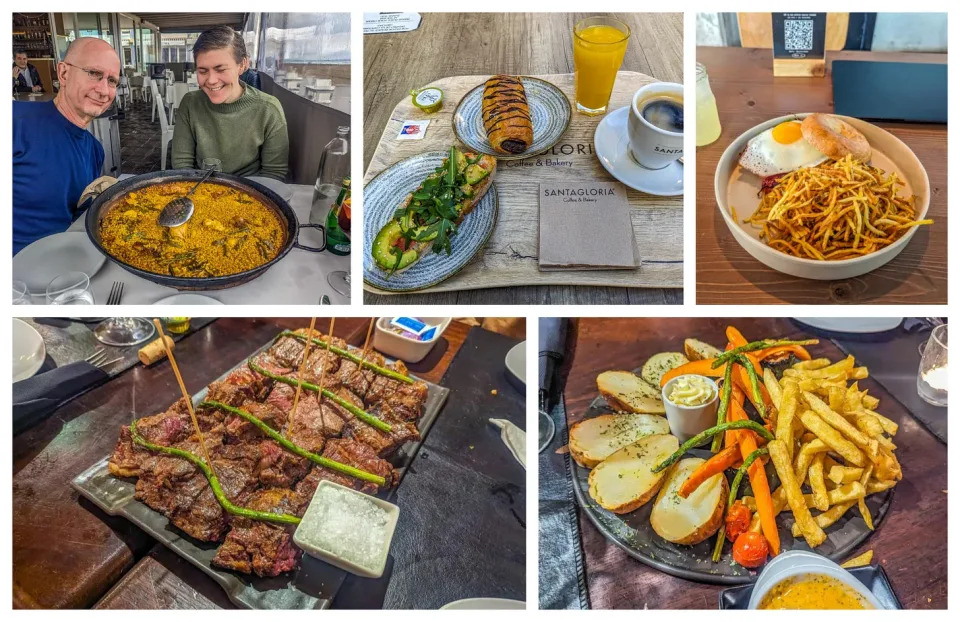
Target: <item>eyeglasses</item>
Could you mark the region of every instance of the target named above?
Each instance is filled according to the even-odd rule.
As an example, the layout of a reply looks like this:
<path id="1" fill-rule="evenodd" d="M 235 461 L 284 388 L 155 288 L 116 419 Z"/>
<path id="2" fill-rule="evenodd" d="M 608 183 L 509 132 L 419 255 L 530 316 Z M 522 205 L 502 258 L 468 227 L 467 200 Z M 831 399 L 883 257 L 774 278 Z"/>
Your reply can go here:
<path id="1" fill-rule="evenodd" d="M 105 78 L 104 72 L 97 70 L 83 68 L 64 61 L 64 64 L 79 69 L 87 74 L 91 81 L 98 83 Z M 106 78 L 107 83 L 109 88 L 116 90 L 120 83 L 119 78 L 111 76 Z"/>

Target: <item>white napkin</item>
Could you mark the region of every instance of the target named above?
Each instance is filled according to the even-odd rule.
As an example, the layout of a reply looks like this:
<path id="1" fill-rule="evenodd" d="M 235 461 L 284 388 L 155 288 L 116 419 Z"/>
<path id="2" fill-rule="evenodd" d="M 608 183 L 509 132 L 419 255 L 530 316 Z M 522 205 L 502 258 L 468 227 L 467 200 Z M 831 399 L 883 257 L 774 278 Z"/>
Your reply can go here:
<path id="1" fill-rule="evenodd" d="M 525 431 L 506 419 L 498 419 L 492 418 L 488 421 L 501 429 L 501 438 L 516 460 L 526 469 L 525 459 L 526 435 Z"/>

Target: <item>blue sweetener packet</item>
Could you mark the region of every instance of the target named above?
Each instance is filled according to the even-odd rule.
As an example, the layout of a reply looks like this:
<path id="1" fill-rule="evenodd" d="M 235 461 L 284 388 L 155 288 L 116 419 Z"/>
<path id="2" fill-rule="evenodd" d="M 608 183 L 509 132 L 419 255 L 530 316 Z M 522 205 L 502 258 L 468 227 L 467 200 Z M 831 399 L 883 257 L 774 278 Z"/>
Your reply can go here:
<path id="1" fill-rule="evenodd" d="M 429 325 L 416 318 L 408 317 L 394 317 L 389 324 L 404 331 L 411 334 L 415 338 L 420 341 L 427 341 L 433 338 L 436 333 L 437 327 Z"/>

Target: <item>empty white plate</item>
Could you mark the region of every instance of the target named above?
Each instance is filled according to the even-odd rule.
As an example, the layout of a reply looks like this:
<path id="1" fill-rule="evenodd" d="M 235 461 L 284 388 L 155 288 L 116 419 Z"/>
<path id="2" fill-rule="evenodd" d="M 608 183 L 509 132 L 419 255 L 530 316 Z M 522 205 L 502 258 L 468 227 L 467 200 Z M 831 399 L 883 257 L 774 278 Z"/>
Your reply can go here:
<path id="1" fill-rule="evenodd" d="M 67 231 L 42 238 L 25 247 L 13 257 L 13 278 L 25 282 L 32 296 L 44 295 L 48 284 L 57 276 L 67 272 L 80 271 L 92 278 L 107 260 L 90 241 L 86 231 Z"/>
<path id="2" fill-rule="evenodd" d="M 888 331 L 898 327 L 903 321 L 903 317 L 891 317 L 865 318 L 794 318 L 797 322 L 822 330 L 845 333 L 871 333 Z"/>
<path id="3" fill-rule="evenodd" d="M 522 383 L 526 385 L 525 378 L 526 363 L 525 350 L 525 340 L 514 346 L 508 353 L 505 358 L 505 364 L 508 371 Z"/>
<path id="4" fill-rule="evenodd" d="M 12 350 L 13 383 L 32 377 L 42 366 L 46 356 L 45 345 L 41 336 L 37 330 L 22 320 L 13 317 Z"/>
<path id="5" fill-rule="evenodd" d="M 443 610 L 451 609 L 455 610 L 522 610 L 526 608 L 525 602 L 515 600 L 495 598 L 472 598 L 451 602 L 439 608 Z"/>
<path id="6" fill-rule="evenodd" d="M 684 191 L 683 166 L 679 161 L 675 161 L 663 169 L 654 170 L 646 168 L 637 163 L 630 153 L 627 129 L 629 107 L 624 107 L 607 114 L 596 128 L 594 140 L 595 151 L 602 165 L 613 177 L 635 190 L 658 196 L 675 196 L 682 195 Z"/>
<path id="7" fill-rule="evenodd" d="M 198 294 L 188 293 L 181 293 L 163 298 L 152 304 L 159 305 L 222 305 L 223 303 L 211 297 Z"/>

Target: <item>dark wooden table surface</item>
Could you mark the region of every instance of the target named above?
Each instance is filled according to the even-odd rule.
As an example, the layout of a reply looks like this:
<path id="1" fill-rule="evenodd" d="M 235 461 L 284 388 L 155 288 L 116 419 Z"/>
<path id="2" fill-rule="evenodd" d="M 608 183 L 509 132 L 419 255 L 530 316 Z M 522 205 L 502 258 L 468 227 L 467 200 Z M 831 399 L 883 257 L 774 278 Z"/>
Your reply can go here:
<path id="1" fill-rule="evenodd" d="M 904 608 L 947 608 L 947 448 L 914 419 L 892 395 L 870 378 L 859 382 L 861 387 L 880 399 L 879 411 L 901 425 L 894 440 L 905 478 L 897 485 L 890 511 L 877 530 L 853 554 L 874 549 L 874 563 L 882 564 Z M 578 320 L 576 348 L 564 392 L 568 421 L 579 420 L 597 394 L 596 374 L 609 369 L 635 369 L 656 352 L 681 350 L 685 337 L 696 337 L 722 348 L 725 344 L 724 329 L 729 323 L 738 327 L 747 339 L 805 335 L 797 325 L 785 318 L 611 318 L 591 318 Z M 677 578 L 642 564 L 606 540 L 581 511 L 580 522 L 588 588 L 593 608 L 627 607 L 716 609 L 721 586 L 703 584 Z M 811 354 L 836 360 L 844 357 L 833 343 L 822 339 L 819 345 L 811 347 Z"/>
<path id="2" fill-rule="evenodd" d="M 216 583 L 123 518 L 108 516 L 76 493 L 69 484 L 76 475 L 113 450 L 120 426 L 129 422 L 132 412 L 139 416 L 161 412 L 179 397 L 179 388 L 167 362 L 146 369 L 140 365 L 60 408 L 48 420 L 13 439 L 13 606 L 23 608 L 77 608 L 95 606 L 113 608 L 207 608 L 232 606 Z M 274 319 L 223 318 L 178 343 L 175 354 L 189 392 L 196 392 L 283 330 L 308 326 L 309 319 L 286 318 Z M 470 327 L 453 321 L 444 334 L 443 340 L 424 362 L 410 367 L 421 378 L 438 383 L 465 338 Z M 365 318 L 337 318 L 335 334 L 361 346 L 368 326 Z M 329 320 L 318 318 L 317 327 L 326 331 Z"/>
<path id="3" fill-rule="evenodd" d="M 818 281 L 802 279 L 777 272 L 754 259 L 734 240 L 718 212 L 713 188 L 715 169 L 723 152 L 734 139 L 755 125 L 782 115 L 806 112 L 833 112 L 832 82 L 829 72 L 825 78 L 775 78 L 772 73 L 772 55 L 770 49 L 718 47 L 699 47 L 697 60 L 706 67 L 719 112 L 723 132 L 716 142 L 697 149 L 696 187 L 697 304 L 945 304 L 947 300 L 947 125 L 939 124 L 876 122 L 878 126 L 892 133 L 912 149 L 927 170 L 931 194 L 928 215 L 936 224 L 920 228 L 903 251 L 891 262 L 867 275 L 839 281 Z M 946 55 L 913 53 L 827 52 L 828 69 L 833 59 L 908 62 L 946 62 Z"/>
<path id="4" fill-rule="evenodd" d="M 410 90 L 447 76 L 489 73 L 507 73 L 531 75 L 573 72 L 572 41 L 573 26 L 589 13 L 423 13 L 420 28 L 412 32 L 364 35 L 364 171 L 368 167 L 383 130 L 395 106 Z M 683 289 L 664 289 L 570 286 L 524 286 L 519 287 L 387 296 L 364 292 L 364 303 L 371 304 L 682 304 Z M 665 81 L 683 82 L 683 13 L 613 14 L 631 27 L 632 36 L 621 68 L 644 73 Z"/>

